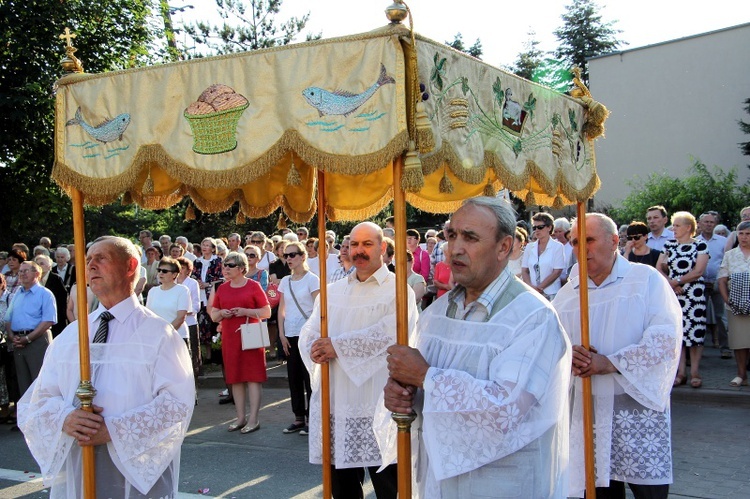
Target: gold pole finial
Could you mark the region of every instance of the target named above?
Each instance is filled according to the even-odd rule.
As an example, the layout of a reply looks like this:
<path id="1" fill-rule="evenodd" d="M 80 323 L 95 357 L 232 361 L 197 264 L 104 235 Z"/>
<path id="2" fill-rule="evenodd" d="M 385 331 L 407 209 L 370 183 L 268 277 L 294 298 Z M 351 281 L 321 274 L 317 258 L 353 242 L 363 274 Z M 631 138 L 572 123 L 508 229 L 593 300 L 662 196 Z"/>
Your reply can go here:
<path id="1" fill-rule="evenodd" d="M 84 69 L 81 62 L 74 54 L 77 50 L 72 44 L 72 39 L 77 37 L 77 35 L 73 33 L 72 34 L 67 26 L 64 33 L 58 36 L 59 38 L 66 41 L 66 55 L 61 61 L 61 65 L 66 73 L 83 73 Z"/>
<path id="2" fill-rule="evenodd" d="M 392 24 L 398 24 L 402 22 L 407 16 L 407 9 L 402 0 L 395 0 L 391 5 L 386 8 L 385 12 L 388 19 Z"/>

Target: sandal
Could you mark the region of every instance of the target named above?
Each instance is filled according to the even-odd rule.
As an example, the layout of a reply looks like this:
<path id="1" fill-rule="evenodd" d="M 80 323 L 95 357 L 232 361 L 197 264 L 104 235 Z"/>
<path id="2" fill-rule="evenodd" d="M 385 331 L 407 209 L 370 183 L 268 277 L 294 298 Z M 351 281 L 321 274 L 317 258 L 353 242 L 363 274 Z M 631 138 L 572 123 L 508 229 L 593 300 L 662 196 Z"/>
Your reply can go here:
<path id="1" fill-rule="evenodd" d="M 256 424 L 252 426 L 249 424 L 243 427 L 240 431 L 240 433 L 245 434 L 251 433 L 256 431 L 260 429 L 260 424 L 258 421 Z"/>
<path id="2" fill-rule="evenodd" d="M 728 384 L 733 387 L 748 386 L 748 380 L 746 379 L 742 379 L 741 377 L 737 376 Z"/>
<path id="3" fill-rule="evenodd" d="M 239 430 L 245 426 L 245 422 L 240 423 L 236 422 L 234 423 L 233 423 L 228 426 L 228 430 L 229 432 L 233 432 Z"/>
<path id="4" fill-rule="evenodd" d="M 702 379 L 699 377 L 693 376 L 690 383 L 692 388 L 700 388 L 702 385 Z"/>
<path id="5" fill-rule="evenodd" d="M 675 387 L 686 384 L 686 378 L 685 376 L 677 375 L 673 383 L 673 387 Z"/>

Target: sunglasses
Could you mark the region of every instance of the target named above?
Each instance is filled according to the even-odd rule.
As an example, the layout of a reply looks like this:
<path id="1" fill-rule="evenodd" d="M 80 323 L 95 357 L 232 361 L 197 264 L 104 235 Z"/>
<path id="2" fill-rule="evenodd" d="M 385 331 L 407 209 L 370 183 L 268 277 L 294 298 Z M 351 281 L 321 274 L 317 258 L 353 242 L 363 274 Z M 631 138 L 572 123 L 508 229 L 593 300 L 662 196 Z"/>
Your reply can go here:
<path id="1" fill-rule="evenodd" d="M 238 265 L 237 263 L 233 263 L 229 262 L 231 263 L 224 263 L 223 266 L 228 268 L 233 269 L 239 266 Z"/>
<path id="2" fill-rule="evenodd" d="M 251 243 L 256 244 L 261 244 L 265 241 L 259 240 L 251 240 Z"/>
<path id="3" fill-rule="evenodd" d="M 644 236 L 640 234 L 638 235 L 627 236 L 627 240 L 630 241 L 634 240 L 637 241 L 639 240 Z"/>
<path id="4" fill-rule="evenodd" d="M 299 252 L 293 252 L 291 253 L 284 253 L 284 257 L 288 259 L 293 258 L 297 256 L 301 256 L 305 253 Z"/>
<path id="5" fill-rule="evenodd" d="M 257 258 L 257 255 L 252 253 L 246 253 L 247 258 Z"/>
<path id="6" fill-rule="evenodd" d="M 547 227 L 547 225 L 535 225 L 531 227 L 533 228 L 531 229 L 536 230 L 541 230 Z"/>
<path id="7" fill-rule="evenodd" d="M 164 273 L 173 273 L 176 271 L 169 269 L 159 268 L 157 269 L 158 273 L 166 274 Z"/>

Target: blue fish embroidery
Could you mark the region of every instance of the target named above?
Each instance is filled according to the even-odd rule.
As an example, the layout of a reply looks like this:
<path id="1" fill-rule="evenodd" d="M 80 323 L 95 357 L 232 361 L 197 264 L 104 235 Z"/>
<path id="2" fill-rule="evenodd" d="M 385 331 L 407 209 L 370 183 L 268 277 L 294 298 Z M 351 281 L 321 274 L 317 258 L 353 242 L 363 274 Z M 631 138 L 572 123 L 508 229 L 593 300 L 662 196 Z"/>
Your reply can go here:
<path id="1" fill-rule="evenodd" d="M 80 125 L 90 136 L 96 140 L 104 143 L 111 142 L 115 140 L 122 140 L 122 137 L 130 122 L 130 115 L 126 113 L 121 114 L 113 119 L 106 120 L 97 126 L 91 126 L 83 120 L 80 107 L 78 107 L 74 119 L 69 120 L 65 126 Z"/>
<path id="2" fill-rule="evenodd" d="M 380 76 L 376 82 L 366 90 L 359 94 L 355 94 L 342 90 L 337 90 L 332 92 L 316 87 L 309 87 L 303 90 L 302 94 L 309 104 L 316 108 L 319 112 L 319 116 L 328 115 L 342 115 L 347 116 L 352 113 L 368 101 L 381 86 L 391 83 L 395 84 L 395 79 L 387 74 L 385 66 L 381 64 Z"/>

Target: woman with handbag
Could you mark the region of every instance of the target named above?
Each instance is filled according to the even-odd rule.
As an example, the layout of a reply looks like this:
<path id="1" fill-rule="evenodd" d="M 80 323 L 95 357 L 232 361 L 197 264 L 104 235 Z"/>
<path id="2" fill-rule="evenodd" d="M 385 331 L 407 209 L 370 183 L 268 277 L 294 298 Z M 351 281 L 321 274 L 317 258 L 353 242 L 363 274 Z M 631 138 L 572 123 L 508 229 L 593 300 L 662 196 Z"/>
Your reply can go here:
<path id="1" fill-rule="evenodd" d="M 262 383 L 267 379 L 264 347 L 243 350 L 241 335 L 242 324 L 257 323 L 270 317 L 271 312 L 266 295 L 259 284 L 245 276 L 248 263 L 244 253 L 232 252 L 223 260 L 222 270 L 225 281 L 215 292 L 210 315 L 213 322 L 221 322 L 222 332 L 222 341 L 221 345 L 226 381 L 231 388 L 238 419 L 227 427 L 230 432 L 239 430 L 243 434 L 254 432 L 261 428 L 258 419 L 262 392 Z M 249 411 L 246 411 L 246 399 L 249 399 Z"/>
<path id="2" fill-rule="evenodd" d="M 282 431 L 286 434 L 300 432 L 304 435 L 308 435 L 308 426 L 309 404 L 311 393 L 310 376 L 300 356 L 298 344 L 300 330 L 312 312 L 315 299 L 319 293 L 320 283 L 318 276 L 309 270 L 305 245 L 299 242 L 292 242 L 285 247 L 283 255 L 292 273 L 282 279 L 279 288 L 281 297 L 278 308 L 278 322 L 279 334 L 284 352 L 287 357 L 287 367 L 292 409 L 296 420 Z"/>
<path id="3" fill-rule="evenodd" d="M 737 366 L 737 376 L 729 382 L 731 387 L 748 386 L 747 371 L 747 363 L 750 356 L 750 221 L 743 221 L 737 227 L 736 233 L 739 243 L 738 247 L 728 250 L 724 255 L 718 274 L 718 281 L 719 291 L 726 305 L 727 311 L 729 348 L 733 350 Z"/>

